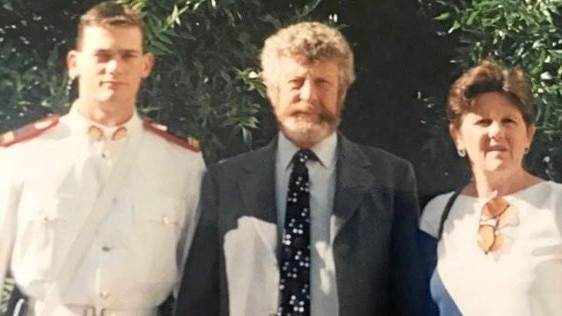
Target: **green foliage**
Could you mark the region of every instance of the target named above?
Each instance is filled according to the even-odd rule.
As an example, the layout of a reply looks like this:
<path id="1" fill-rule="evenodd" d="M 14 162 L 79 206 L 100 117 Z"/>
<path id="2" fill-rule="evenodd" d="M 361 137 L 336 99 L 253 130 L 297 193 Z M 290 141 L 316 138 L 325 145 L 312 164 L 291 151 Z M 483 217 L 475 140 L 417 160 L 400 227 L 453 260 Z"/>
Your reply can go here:
<path id="1" fill-rule="evenodd" d="M 41 5 L 25 11 L 19 11 L 27 7 L 24 1 L 12 1 L 4 0 L 0 9 L 0 62 L 0 95 L 2 102 L 0 109 L 0 132 L 11 129 L 52 112 L 61 112 L 67 107 L 70 84 L 61 61 L 64 55 L 65 47 L 68 41 L 59 35 L 63 32 L 53 32 L 55 25 L 53 19 L 44 18 Z"/>
<path id="2" fill-rule="evenodd" d="M 14 287 L 13 279 L 9 278 L 7 278 L 5 282 L 5 285 L 1 292 L 0 301 L 1 302 L 0 307 L 0 315 L 4 315 L 4 313 L 6 313 L 9 296 Z"/>
<path id="3" fill-rule="evenodd" d="M 425 14 L 433 14 L 439 33 L 453 42 L 455 46 L 455 56 L 451 62 L 455 64 L 457 70 L 451 80 L 463 71 L 484 58 L 490 57 L 509 66 L 520 66 L 526 73 L 532 85 L 536 104 L 539 111 L 537 126 L 538 130 L 532 150 L 526 160 L 528 168 L 533 172 L 558 181 L 562 180 L 562 149 L 560 145 L 562 134 L 562 83 L 559 79 L 562 74 L 562 34 L 560 30 L 561 21 L 559 11 L 562 1 L 558 0 L 460 0 L 456 1 L 424 1 Z M 432 138 L 426 145 L 428 156 L 434 159 L 444 156 L 444 151 L 453 149 L 445 134 L 443 111 L 430 109 L 434 116 L 429 120 L 433 123 Z M 427 106 L 444 109 L 444 104 L 435 105 L 445 101 L 443 95 L 426 100 Z M 442 166 L 449 164 L 458 165 L 450 160 L 440 159 Z M 449 87 L 444 87 L 444 93 Z"/>
<path id="4" fill-rule="evenodd" d="M 249 14 L 259 12 L 260 6 L 247 1 L 247 12 L 240 5 L 234 8 L 232 3 L 220 4 L 213 1 L 188 1 L 179 6 L 172 1 L 146 1 L 134 0 L 127 3 L 144 11 L 147 24 L 147 46 L 157 57 L 157 67 L 141 92 L 140 109 L 146 113 L 169 125 L 177 133 L 194 135 L 203 141 L 207 161 L 215 161 L 232 153 L 227 152 L 230 145 L 241 151 L 241 144 L 252 145 L 252 136 L 258 125 L 257 116 L 263 106 L 259 103 L 264 101 L 255 91 L 262 88 L 256 80 L 255 71 L 243 70 L 247 65 L 254 65 L 258 49 L 250 40 L 256 37 L 254 26 L 244 27 Z"/>
<path id="5" fill-rule="evenodd" d="M 52 48 L 47 60 L 42 60 L 39 66 L 34 60 L 40 60 L 34 51 L 29 54 L 22 54 L 9 45 L 0 46 L 0 60 L 2 60 L 0 68 L 0 93 L 3 97 L 4 106 L 0 107 L 0 120 L 15 127 L 24 120 L 28 120 L 27 115 L 31 113 L 44 116 L 45 111 L 40 111 L 41 108 L 48 109 L 53 112 L 61 112 L 65 107 L 70 89 L 70 81 L 60 70 L 57 63 L 59 56 L 58 47 Z"/>

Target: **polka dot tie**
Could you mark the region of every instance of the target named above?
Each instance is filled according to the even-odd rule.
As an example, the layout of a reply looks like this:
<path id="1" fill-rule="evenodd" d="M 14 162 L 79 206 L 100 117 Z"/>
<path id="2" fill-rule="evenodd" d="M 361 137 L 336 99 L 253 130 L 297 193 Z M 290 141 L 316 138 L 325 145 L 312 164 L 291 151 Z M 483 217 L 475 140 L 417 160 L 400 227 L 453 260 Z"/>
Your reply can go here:
<path id="1" fill-rule="evenodd" d="M 299 150 L 293 158 L 293 168 L 290 176 L 285 218 L 284 230 L 282 238 L 280 265 L 280 303 L 277 315 L 282 316 L 297 316 L 310 315 L 310 189 L 308 170 L 305 163 L 309 160 L 316 160 L 317 158 L 311 150 Z"/>

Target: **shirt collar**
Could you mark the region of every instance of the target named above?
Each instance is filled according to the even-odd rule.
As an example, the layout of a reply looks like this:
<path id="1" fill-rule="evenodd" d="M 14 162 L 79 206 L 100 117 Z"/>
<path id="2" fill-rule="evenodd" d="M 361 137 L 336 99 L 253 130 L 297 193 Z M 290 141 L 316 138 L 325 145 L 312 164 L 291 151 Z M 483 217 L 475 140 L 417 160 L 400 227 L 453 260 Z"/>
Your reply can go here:
<path id="1" fill-rule="evenodd" d="M 337 134 L 335 131 L 317 144 L 309 149 L 314 152 L 318 158 L 319 161 L 322 166 L 329 169 L 334 167 L 336 162 Z M 287 169 L 291 166 L 291 162 L 294 155 L 300 148 L 287 139 L 281 131 L 278 138 L 277 157 L 280 165 Z"/>

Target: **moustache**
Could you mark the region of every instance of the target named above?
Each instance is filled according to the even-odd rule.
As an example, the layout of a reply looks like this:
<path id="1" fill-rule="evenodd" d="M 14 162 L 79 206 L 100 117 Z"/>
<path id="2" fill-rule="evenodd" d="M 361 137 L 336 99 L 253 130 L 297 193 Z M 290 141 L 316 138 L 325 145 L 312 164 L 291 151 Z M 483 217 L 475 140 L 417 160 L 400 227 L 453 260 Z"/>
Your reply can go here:
<path id="1" fill-rule="evenodd" d="M 291 116 L 297 116 L 301 114 L 305 115 L 316 114 L 318 117 L 318 121 L 320 122 L 324 122 L 332 124 L 338 122 L 339 118 L 337 114 L 326 110 L 324 107 L 318 107 L 317 106 L 318 110 L 311 113 L 311 112 L 299 110 L 296 110 L 290 113 Z"/>

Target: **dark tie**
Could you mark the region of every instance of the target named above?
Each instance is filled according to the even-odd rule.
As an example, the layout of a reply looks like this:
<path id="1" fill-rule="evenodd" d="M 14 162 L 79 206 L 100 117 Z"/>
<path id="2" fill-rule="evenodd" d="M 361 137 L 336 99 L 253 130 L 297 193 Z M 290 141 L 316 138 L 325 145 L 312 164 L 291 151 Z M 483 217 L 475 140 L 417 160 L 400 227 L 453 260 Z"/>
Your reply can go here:
<path id="1" fill-rule="evenodd" d="M 316 160 L 316 156 L 311 150 L 300 149 L 293 158 L 293 168 L 290 176 L 282 241 L 280 261 L 280 302 L 278 316 L 299 316 L 310 315 L 310 194 L 309 190 L 310 186 L 308 171 L 306 164 L 309 159 Z"/>

